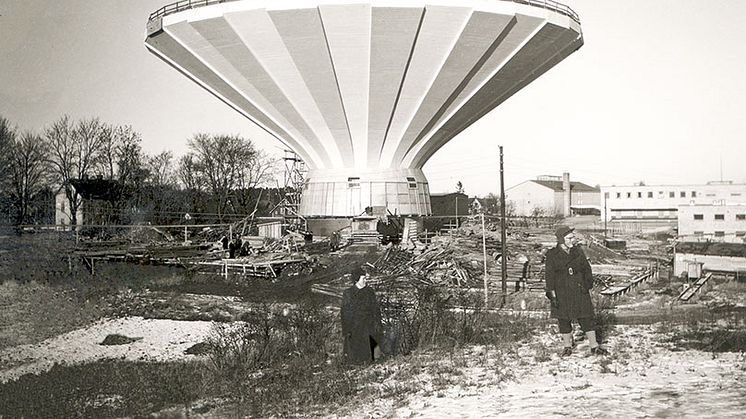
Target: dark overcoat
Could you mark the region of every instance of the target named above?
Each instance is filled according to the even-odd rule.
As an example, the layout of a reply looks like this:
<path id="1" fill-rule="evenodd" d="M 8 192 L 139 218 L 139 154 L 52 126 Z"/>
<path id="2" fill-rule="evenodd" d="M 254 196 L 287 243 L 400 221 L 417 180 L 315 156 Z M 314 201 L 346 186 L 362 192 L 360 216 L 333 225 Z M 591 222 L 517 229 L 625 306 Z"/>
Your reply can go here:
<path id="1" fill-rule="evenodd" d="M 362 363 L 374 361 L 373 354 L 375 345 L 382 346 L 383 332 L 380 309 L 374 292 L 369 286 L 361 289 L 356 286 L 352 286 L 344 291 L 341 310 L 342 324 L 342 332 L 344 339 L 344 355 L 347 361 L 353 363 Z"/>
<path id="2" fill-rule="evenodd" d="M 595 316 L 589 290 L 593 287 L 593 279 L 591 267 L 580 245 L 575 246 L 567 253 L 558 245 L 548 251 L 546 255 L 545 278 L 547 291 L 554 291 L 557 304 L 552 306 L 551 313 L 552 318 L 571 319 L 576 319 Z"/>

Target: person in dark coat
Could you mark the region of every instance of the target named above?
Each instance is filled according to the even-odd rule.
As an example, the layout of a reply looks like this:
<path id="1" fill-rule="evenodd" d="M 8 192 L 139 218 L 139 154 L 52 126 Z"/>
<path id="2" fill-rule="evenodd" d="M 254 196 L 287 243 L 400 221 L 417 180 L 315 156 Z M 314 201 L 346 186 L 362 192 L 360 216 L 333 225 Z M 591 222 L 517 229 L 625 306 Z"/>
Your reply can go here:
<path id="1" fill-rule="evenodd" d="M 331 251 L 335 251 L 339 250 L 341 243 L 341 237 L 339 232 L 337 231 L 333 231 L 329 238 L 329 243 L 330 249 Z"/>
<path id="2" fill-rule="evenodd" d="M 590 292 L 593 285 L 593 279 L 591 267 L 581 247 L 577 242 L 573 229 L 566 226 L 559 226 L 556 230 L 557 245 L 546 253 L 545 267 L 546 295 L 551 304 L 551 316 L 557 319 L 559 324 L 559 330 L 563 340 L 563 356 L 571 355 L 573 346 L 572 337 L 572 321 L 577 320 L 581 328 L 588 338 L 592 354 L 607 355 L 607 351 L 599 346 L 596 336 L 595 314 Z"/>
<path id="3" fill-rule="evenodd" d="M 343 298 L 341 310 L 342 330 L 344 341 L 344 356 L 347 362 L 358 364 L 373 362 L 381 356 L 380 347 L 383 341 L 383 330 L 379 306 L 374 291 L 366 284 L 367 274 L 360 268 L 355 268 L 350 275 L 354 285 L 343 292 Z"/>

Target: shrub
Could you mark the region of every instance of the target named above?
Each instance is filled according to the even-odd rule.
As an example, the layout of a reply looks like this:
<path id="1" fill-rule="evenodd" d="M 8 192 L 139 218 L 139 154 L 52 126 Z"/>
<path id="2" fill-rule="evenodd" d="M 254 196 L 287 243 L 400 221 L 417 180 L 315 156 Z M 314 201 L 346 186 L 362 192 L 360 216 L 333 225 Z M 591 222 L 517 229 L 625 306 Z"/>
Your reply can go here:
<path id="1" fill-rule="evenodd" d="M 309 300 L 291 309 L 284 309 L 266 304 L 243 316 L 244 323 L 216 325 L 213 335 L 208 341 L 207 359 L 214 378 L 222 383 L 224 392 L 237 399 L 241 410 L 256 415 L 267 415 L 271 410 L 283 416 L 294 414 L 301 410 L 308 411 L 310 406 L 344 400 L 358 392 L 358 382 L 354 370 L 350 370 L 333 355 L 341 352 L 341 337 L 337 315 L 329 311 L 317 300 Z"/>
<path id="2" fill-rule="evenodd" d="M 395 299 L 385 295 L 381 302 L 384 325 L 389 348 L 383 350 L 388 354 L 406 354 L 419 347 L 436 347 L 451 348 L 474 344 L 497 344 L 515 342 L 530 337 L 537 321 L 527 316 L 518 316 L 485 310 L 481 294 L 447 288 L 429 287 L 417 287 L 412 292 L 409 304 L 403 303 L 401 298 Z"/>
<path id="3" fill-rule="evenodd" d="M 685 317 L 683 324 L 674 329 L 670 341 L 681 347 L 702 350 L 712 352 L 746 352 L 746 331 L 743 327 L 743 318 L 738 313 L 731 316 L 718 316 L 710 312 L 702 314 L 693 313 Z"/>
<path id="4" fill-rule="evenodd" d="M 208 342 L 209 348 L 208 359 L 219 376 L 230 379 L 244 379 L 246 375 L 268 367 L 277 367 L 299 358 L 306 364 L 314 365 L 325 361 L 332 349 L 335 341 L 328 336 L 334 336 L 336 329 L 336 318 L 317 302 L 311 301 L 302 304 L 293 309 L 283 312 L 267 304 L 262 305 L 256 310 L 243 316 L 244 322 L 237 324 L 220 324 L 215 326 L 213 334 Z"/>

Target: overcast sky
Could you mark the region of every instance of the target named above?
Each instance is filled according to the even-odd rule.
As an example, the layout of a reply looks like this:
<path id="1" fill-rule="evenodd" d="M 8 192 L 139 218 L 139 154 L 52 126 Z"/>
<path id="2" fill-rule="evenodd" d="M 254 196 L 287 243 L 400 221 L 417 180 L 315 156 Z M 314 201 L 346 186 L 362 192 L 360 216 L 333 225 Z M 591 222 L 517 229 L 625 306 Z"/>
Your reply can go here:
<path id="1" fill-rule="evenodd" d="M 471 196 L 499 191 L 498 145 L 504 145 L 507 187 L 542 174 L 559 174 L 569 170 L 572 178 L 592 185 L 631 184 L 641 180 L 649 184 L 701 183 L 720 179 L 722 162 L 723 179 L 746 183 L 746 1 L 724 0 L 565 0 L 581 17 L 586 45 L 445 145 L 424 167 L 433 192 L 451 192 L 460 179 Z M 65 113 L 76 119 L 95 116 L 113 124 L 130 124 L 143 135 L 143 149 L 150 154 L 169 149 L 180 155 L 186 151 L 186 140 L 197 132 L 240 134 L 253 139 L 259 147 L 276 154 L 282 151 L 281 144 L 182 75 L 146 51 L 143 41 L 148 14 L 172 0 L 0 0 L 0 113 L 23 129 L 39 131 Z"/>

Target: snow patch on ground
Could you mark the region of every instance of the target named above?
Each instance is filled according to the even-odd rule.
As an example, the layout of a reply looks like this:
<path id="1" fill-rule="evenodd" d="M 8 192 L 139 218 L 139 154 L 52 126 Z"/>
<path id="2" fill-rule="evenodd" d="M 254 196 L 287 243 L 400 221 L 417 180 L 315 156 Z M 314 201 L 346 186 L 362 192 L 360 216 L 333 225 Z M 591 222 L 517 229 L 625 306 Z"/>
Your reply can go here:
<path id="1" fill-rule="evenodd" d="M 37 344 L 23 345 L 0 350 L 0 381 L 5 382 L 29 373 L 40 373 L 48 370 L 55 364 L 75 364 L 104 359 L 120 359 L 134 361 L 169 361 L 187 359 L 194 356 L 183 353 L 189 347 L 207 339 L 211 332 L 214 322 L 204 321 L 183 321 L 156 319 L 144 319 L 140 316 L 114 319 L 102 319 L 91 326 L 48 339 Z M 143 338 L 129 344 L 108 346 L 100 345 L 106 336 L 114 333 L 136 338 Z"/>
<path id="2" fill-rule="evenodd" d="M 357 417 L 561 417 L 742 417 L 746 404 L 746 355 L 731 353 L 714 354 L 700 351 L 674 351 L 672 345 L 664 343 L 666 334 L 652 326 L 617 326 L 607 345 L 613 354 L 607 357 L 590 356 L 587 342 L 581 342 L 567 359 L 557 355 L 561 343 L 556 335 L 540 333 L 530 342 L 521 346 L 508 363 L 513 379 L 498 381 L 492 369 L 465 369 L 462 383 L 434 393 L 424 389 L 415 393 L 402 402 L 394 404 L 387 400 L 373 402 L 350 415 Z M 549 348 L 549 352 L 542 352 L 541 347 Z"/>

